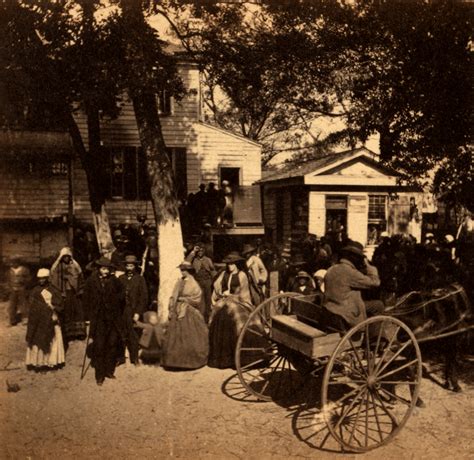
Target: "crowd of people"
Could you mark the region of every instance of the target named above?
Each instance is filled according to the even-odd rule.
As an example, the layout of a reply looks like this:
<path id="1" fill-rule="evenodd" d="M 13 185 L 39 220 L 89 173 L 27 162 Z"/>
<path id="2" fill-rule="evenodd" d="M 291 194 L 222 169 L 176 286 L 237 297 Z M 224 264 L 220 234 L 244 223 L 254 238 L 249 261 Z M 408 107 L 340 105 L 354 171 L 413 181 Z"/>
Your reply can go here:
<path id="1" fill-rule="evenodd" d="M 183 202 L 180 208 L 180 216 L 183 226 L 187 233 L 194 234 L 200 231 L 206 224 L 212 227 L 224 227 L 229 228 L 233 226 L 233 217 L 234 197 L 235 191 L 229 181 L 223 180 L 219 189 L 214 182 L 209 182 L 207 186 L 204 183 L 199 185 L 199 191 L 195 193 L 190 193 Z"/>
<path id="2" fill-rule="evenodd" d="M 179 267 L 181 275 L 169 300 L 169 320 L 163 325 L 158 320 L 156 299 L 157 279 L 151 287 L 145 274 L 147 263 L 156 266 L 156 254 L 150 254 L 150 243 L 130 245 L 130 239 L 120 231 L 113 233 L 117 248 L 110 258 L 98 257 L 93 261 L 83 260 L 82 267 L 69 247 L 63 248 L 50 268 L 41 267 L 37 274 L 37 284 L 29 293 L 30 275 L 28 268 L 15 259 L 10 267 L 11 291 L 9 306 L 9 324 L 27 323 L 27 368 L 41 372 L 64 367 L 69 342 L 87 339 L 86 352 L 94 369 L 97 384 L 102 385 L 107 378 L 115 378 L 115 369 L 128 358 L 131 363 L 160 363 L 164 368 L 196 369 L 206 365 L 219 368 L 233 367 L 236 343 L 243 326 L 254 308 L 272 294 L 283 291 L 311 295 L 328 311 L 328 325 L 342 330 L 360 322 L 369 315 L 378 313 L 409 290 L 434 289 L 456 280 L 465 283 L 467 291 L 472 294 L 471 266 L 473 245 L 471 240 L 445 235 L 438 243 L 430 232 L 423 243 L 418 243 L 409 235 L 381 235 L 382 240 L 369 262 L 360 243 L 346 239 L 341 241 L 309 234 L 299 241 L 288 241 L 277 249 L 260 240 L 244 245 L 239 252 L 230 251 L 220 264 L 213 261 L 205 242 L 200 241 L 187 247 Z M 146 237 L 156 239 L 156 233 L 150 232 Z"/>

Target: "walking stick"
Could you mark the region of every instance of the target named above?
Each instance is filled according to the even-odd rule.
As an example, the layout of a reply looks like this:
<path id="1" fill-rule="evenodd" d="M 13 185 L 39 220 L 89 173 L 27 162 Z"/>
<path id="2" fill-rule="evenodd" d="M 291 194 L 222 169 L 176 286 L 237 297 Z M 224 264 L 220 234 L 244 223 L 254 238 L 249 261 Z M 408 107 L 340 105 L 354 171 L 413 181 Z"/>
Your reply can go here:
<path id="1" fill-rule="evenodd" d="M 83 361 L 81 370 L 81 374 L 80 379 L 82 380 L 85 376 L 90 366 L 91 361 L 90 360 L 86 368 L 85 366 L 87 355 L 87 349 L 89 344 L 90 338 L 90 325 L 89 325 L 87 334 L 86 345 L 84 353 Z"/>

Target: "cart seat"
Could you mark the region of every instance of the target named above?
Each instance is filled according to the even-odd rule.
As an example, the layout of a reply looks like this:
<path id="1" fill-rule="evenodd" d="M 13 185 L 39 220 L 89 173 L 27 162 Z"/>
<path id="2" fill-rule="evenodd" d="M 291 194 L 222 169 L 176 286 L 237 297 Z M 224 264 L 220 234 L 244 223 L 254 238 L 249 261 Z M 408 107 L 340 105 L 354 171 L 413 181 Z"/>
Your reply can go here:
<path id="1" fill-rule="evenodd" d="M 317 328 L 303 322 L 298 319 L 296 315 L 277 315 L 272 317 L 272 324 L 271 337 L 276 342 L 301 353 L 307 357 L 314 359 L 331 355 L 335 348 L 339 342 L 341 337 L 339 333 L 327 333 Z"/>

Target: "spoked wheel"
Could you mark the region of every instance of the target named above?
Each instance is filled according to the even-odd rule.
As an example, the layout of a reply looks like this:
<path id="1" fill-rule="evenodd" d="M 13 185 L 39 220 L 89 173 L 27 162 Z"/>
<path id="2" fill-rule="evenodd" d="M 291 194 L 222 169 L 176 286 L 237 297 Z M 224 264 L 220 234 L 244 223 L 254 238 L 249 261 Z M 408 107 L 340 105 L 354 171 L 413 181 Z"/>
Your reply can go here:
<path id="1" fill-rule="evenodd" d="M 366 320 L 353 328 L 343 337 L 330 358 L 324 374 L 321 399 L 324 417 L 330 432 L 343 448 L 349 451 L 364 452 L 388 443 L 402 428 L 415 408 L 418 396 L 422 372 L 422 363 L 420 349 L 413 333 L 406 325 L 397 319 L 386 316 L 378 316 Z"/>
<path id="2" fill-rule="evenodd" d="M 304 381 L 295 368 L 305 368 L 307 364 L 303 356 L 273 341 L 271 335 L 271 325 L 272 317 L 276 315 L 287 315 L 292 313 L 292 299 L 299 295 L 294 293 L 284 293 L 272 297 L 264 301 L 251 313 L 240 334 L 236 347 L 235 362 L 239 380 L 249 393 L 264 401 L 280 400 L 295 393 Z"/>

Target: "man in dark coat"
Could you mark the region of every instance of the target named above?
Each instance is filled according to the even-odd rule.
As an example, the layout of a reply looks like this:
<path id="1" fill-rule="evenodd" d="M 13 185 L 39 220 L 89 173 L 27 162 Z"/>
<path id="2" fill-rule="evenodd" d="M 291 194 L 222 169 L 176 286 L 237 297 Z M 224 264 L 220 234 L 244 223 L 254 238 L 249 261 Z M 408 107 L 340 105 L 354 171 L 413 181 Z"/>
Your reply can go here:
<path id="1" fill-rule="evenodd" d="M 137 272 L 137 265 L 138 261 L 135 255 L 127 255 L 125 258 L 125 274 L 121 275 L 119 279 L 125 290 L 125 294 L 126 300 L 123 319 L 127 338 L 126 345 L 130 354 L 130 361 L 135 364 L 138 362 L 138 353 L 139 351 L 137 335 L 133 328 L 133 324 L 134 320 L 141 319 L 148 306 L 148 288 L 146 283 L 144 277 Z"/>
<path id="2" fill-rule="evenodd" d="M 98 385 L 102 385 L 106 377 L 115 378 L 114 374 L 117 360 L 117 355 L 124 337 L 123 317 L 125 305 L 125 290 L 122 284 L 111 272 L 113 265 L 109 259 L 102 257 L 96 262 L 98 269 L 87 280 L 84 291 L 84 304 L 90 308 L 90 329 L 89 334 L 93 341 L 89 353 L 91 364 L 95 369 L 95 377 Z"/>

